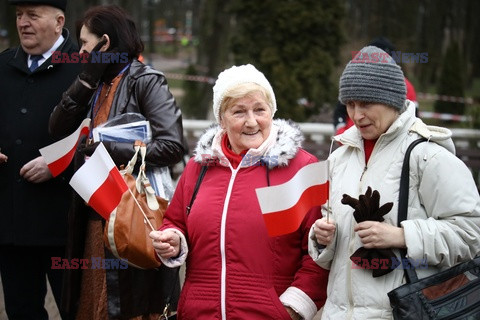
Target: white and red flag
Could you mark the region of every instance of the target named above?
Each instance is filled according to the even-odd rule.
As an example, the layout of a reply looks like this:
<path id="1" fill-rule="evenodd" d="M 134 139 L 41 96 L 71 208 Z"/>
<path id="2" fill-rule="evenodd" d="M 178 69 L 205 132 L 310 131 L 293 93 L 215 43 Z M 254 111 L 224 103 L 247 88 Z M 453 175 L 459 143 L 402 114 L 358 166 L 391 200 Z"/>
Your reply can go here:
<path id="1" fill-rule="evenodd" d="M 82 136 L 88 136 L 90 123 L 90 118 L 85 118 L 82 122 L 76 131 L 63 139 L 56 142 L 39 150 L 41 154 L 44 158 L 53 177 L 57 176 L 65 170 L 69 165 L 74 157 L 75 151 L 79 141 Z"/>
<path id="2" fill-rule="evenodd" d="M 120 202 L 124 193 L 129 189 L 121 174 L 102 143 L 100 143 L 90 158 L 76 172 L 71 179 L 70 184 L 77 193 L 98 213 L 107 220 L 111 213 L 116 209 Z"/>
<path id="3" fill-rule="evenodd" d="M 293 232 L 298 229 L 307 212 L 313 207 L 323 205 L 328 199 L 329 194 L 328 165 L 328 161 L 323 161 L 310 164 L 299 170 L 292 179 L 283 184 L 275 186 L 260 188 L 256 189 L 257 196 L 269 236 L 278 236 Z"/>

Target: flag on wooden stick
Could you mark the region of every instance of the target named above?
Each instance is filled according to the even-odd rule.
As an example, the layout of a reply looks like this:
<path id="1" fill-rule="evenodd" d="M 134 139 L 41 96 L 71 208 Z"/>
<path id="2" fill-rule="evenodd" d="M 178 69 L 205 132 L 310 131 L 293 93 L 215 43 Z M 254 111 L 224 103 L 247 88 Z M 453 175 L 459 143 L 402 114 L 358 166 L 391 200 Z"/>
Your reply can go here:
<path id="1" fill-rule="evenodd" d="M 55 177 L 62 173 L 69 165 L 74 157 L 75 151 L 79 141 L 82 136 L 88 136 L 89 133 L 90 119 L 86 117 L 75 132 L 61 140 L 54 143 L 39 150 L 41 154 L 44 158 L 53 177 Z"/>

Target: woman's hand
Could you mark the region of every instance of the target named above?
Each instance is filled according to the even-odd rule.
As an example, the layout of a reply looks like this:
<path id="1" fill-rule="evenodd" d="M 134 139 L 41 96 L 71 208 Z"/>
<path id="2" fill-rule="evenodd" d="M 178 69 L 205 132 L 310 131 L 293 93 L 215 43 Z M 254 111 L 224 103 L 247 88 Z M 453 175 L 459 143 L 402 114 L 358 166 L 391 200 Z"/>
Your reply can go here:
<path id="1" fill-rule="evenodd" d="M 82 69 L 79 75 L 79 79 L 87 83 L 89 88 L 96 88 L 99 82 L 101 77 L 106 69 L 110 64 L 109 62 L 105 63 L 102 58 L 102 52 L 101 48 L 106 44 L 107 44 L 108 40 L 104 35 L 88 55 L 87 62 L 82 64 Z M 93 55 L 100 55 L 100 61 L 92 62 Z"/>
<path id="2" fill-rule="evenodd" d="M 303 318 L 300 315 L 291 308 L 289 307 L 285 307 L 286 310 L 289 314 L 291 318 L 291 319 L 296 320 L 300 320 Z"/>
<path id="3" fill-rule="evenodd" d="M 332 240 L 335 233 L 336 228 L 335 221 L 334 221 L 330 218 L 328 222 L 327 222 L 326 218 L 322 218 L 315 221 L 313 230 L 316 238 L 316 241 L 320 244 L 325 246 L 331 243 Z"/>
<path id="4" fill-rule="evenodd" d="M 354 227 L 354 231 L 356 231 L 362 242 L 364 247 L 368 249 L 373 248 L 406 248 L 405 237 L 403 228 L 400 228 L 383 222 L 371 221 L 365 221 L 360 223 L 359 223 Z"/>
<path id="5" fill-rule="evenodd" d="M 167 259 L 178 256 L 180 252 L 180 236 L 172 230 L 168 230 L 166 231 L 154 231 L 150 232 L 149 236 L 153 241 L 153 245 L 158 255 L 163 259 Z"/>

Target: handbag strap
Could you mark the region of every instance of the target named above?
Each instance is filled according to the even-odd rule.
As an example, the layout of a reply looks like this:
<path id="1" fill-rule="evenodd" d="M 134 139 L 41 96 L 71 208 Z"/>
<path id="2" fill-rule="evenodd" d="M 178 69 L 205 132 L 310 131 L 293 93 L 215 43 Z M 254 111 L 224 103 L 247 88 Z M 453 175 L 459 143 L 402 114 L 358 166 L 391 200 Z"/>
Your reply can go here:
<path id="1" fill-rule="evenodd" d="M 142 144 L 140 147 L 141 163 L 139 170 L 138 176 L 136 182 L 137 190 L 141 190 L 141 192 L 145 194 L 147 202 L 148 207 L 152 210 L 158 210 L 160 207 L 155 191 L 151 184 L 149 179 L 146 174 L 146 163 L 145 159 L 146 155 L 146 145 Z"/>
<path id="2" fill-rule="evenodd" d="M 203 179 L 208 168 L 208 166 L 202 166 L 201 169 L 200 173 L 196 182 L 192 196 L 188 206 L 186 208 L 186 212 L 187 216 L 189 215 L 191 208 L 194 202 L 199 189 L 201 183 Z"/>
<path id="3" fill-rule="evenodd" d="M 410 167 L 409 162 L 412 149 L 420 143 L 427 141 L 427 138 L 419 138 L 411 143 L 407 149 L 405 153 L 401 174 L 400 183 L 399 195 L 398 216 L 398 227 L 401 227 L 401 222 L 407 219 L 408 204 L 409 190 L 409 181 Z M 409 263 L 406 257 L 407 253 L 407 249 L 400 249 L 400 252 L 402 260 L 402 264 L 406 278 L 408 283 L 416 282 L 418 279 L 418 277 L 414 267 Z"/>
<path id="4" fill-rule="evenodd" d="M 188 206 L 186 207 L 187 211 L 187 216 L 188 216 L 197 194 L 202 181 L 208 168 L 208 166 L 202 166 L 193 191 L 191 199 Z M 167 297 L 165 301 L 165 307 L 162 314 L 163 319 L 168 319 L 170 312 L 170 305 L 171 299 L 173 296 L 176 285 L 177 284 L 179 275 L 180 267 L 177 267 L 176 273 L 171 291 L 169 295 Z"/>

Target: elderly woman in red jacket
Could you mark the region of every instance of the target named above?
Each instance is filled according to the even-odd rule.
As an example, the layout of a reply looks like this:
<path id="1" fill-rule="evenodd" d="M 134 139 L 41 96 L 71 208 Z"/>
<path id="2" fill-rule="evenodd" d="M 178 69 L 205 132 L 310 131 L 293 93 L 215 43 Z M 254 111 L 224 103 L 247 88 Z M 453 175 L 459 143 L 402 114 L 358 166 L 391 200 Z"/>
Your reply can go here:
<path id="1" fill-rule="evenodd" d="M 187 262 L 186 277 L 178 307 L 179 319 L 312 319 L 320 307 L 324 304 L 327 272 L 317 266 L 308 255 L 307 248 L 309 227 L 321 215 L 320 208 L 311 209 L 296 232 L 281 236 L 269 237 L 255 193 L 256 188 L 278 185 L 290 180 L 300 168 L 318 160 L 301 148 L 302 134 L 294 123 L 283 120 L 272 120 L 277 107 L 274 92 L 266 77 L 250 64 L 228 68 L 220 74 L 213 89 L 214 93 L 213 112 L 218 123 L 207 130 L 199 140 L 194 156 L 186 166 L 166 214 L 162 230 L 150 233 L 157 253 L 164 264 L 173 268 Z M 190 212 L 185 208 L 189 205 L 202 165 L 208 167 Z"/>

